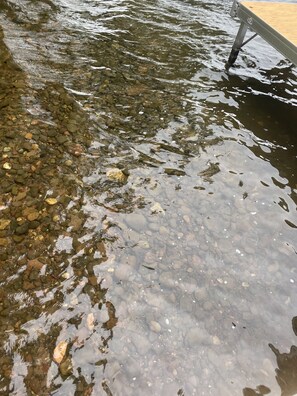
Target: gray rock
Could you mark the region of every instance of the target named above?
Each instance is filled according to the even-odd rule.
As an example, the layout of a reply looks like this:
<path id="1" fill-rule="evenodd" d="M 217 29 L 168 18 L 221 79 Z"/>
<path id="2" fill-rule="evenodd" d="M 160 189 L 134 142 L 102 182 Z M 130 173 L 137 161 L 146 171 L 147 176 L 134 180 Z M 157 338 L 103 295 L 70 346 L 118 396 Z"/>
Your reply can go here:
<path id="1" fill-rule="evenodd" d="M 186 339 L 186 343 L 190 346 L 209 345 L 212 341 L 209 335 L 205 330 L 198 327 L 198 326 L 193 328 L 192 328 L 187 332 Z"/>
<path id="2" fill-rule="evenodd" d="M 130 227 L 136 231 L 141 232 L 139 231 L 143 231 L 146 228 L 147 222 L 146 218 L 141 214 L 134 213 L 130 213 L 132 214 L 127 215 L 125 219 L 125 220 L 129 227 Z"/>
<path id="3" fill-rule="evenodd" d="M 120 280 L 128 280 L 130 275 L 131 275 L 132 271 L 132 269 L 130 265 L 126 264 L 120 264 L 115 270 L 115 276 Z"/>

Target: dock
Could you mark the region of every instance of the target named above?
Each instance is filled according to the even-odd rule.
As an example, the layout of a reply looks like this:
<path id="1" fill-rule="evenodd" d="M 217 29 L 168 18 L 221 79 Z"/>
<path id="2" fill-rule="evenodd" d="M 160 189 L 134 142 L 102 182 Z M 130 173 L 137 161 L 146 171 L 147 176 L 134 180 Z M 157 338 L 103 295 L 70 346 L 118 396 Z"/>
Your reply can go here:
<path id="1" fill-rule="evenodd" d="M 233 65 L 236 60 L 240 50 L 245 45 L 258 35 L 260 36 L 285 57 L 297 66 L 297 3 L 289 3 L 254 1 L 244 1 L 240 2 L 235 0 L 231 10 L 231 16 L 239 18 L 240 22 L 240 26 L 236 37 L 228 60 L 226 66 L 227 71 Z M 249 30 L 255 33 L 249 39 L 244 42 L 245 34 Z"/>

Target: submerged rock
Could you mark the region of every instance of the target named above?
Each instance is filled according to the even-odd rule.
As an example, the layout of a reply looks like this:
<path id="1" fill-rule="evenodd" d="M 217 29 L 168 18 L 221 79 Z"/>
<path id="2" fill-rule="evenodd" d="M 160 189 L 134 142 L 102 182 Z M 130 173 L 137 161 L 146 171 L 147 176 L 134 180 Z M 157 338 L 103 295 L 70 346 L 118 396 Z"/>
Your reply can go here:
<path id="1" fill-rule="evenodd" d="M 62 341 L 58 343 L 54 350 L 53 356 L 53 360 L 58 364 L 60 364 L 64 358 L 65 357 L 68 345 L 68 342 L 66 341 Z"/>
<path id="2" fill-rule="evenodd" d="M 60 364 L 59 369 L 59 370 L 62 376 L 66 377 L 72 374 L 73 368 L 72 360 L 70 356 L 69 356 Z"/>
<path id="3" fill-rule="evenodd" d="M 47 204 L 52 205 L 58 204 L 56 203 L 58 202 L 56 198 L 48 198 L 45 200 Z"/>
<path id="4" fill-rule="evenodd" d="M 7 219 L 0 219 L 0 230 L 3 230 L 7 228 L 11 222 L 11 220 Z"/>
<path id="5" fill-rule="evenodd" d="M 118 168 L 113 168 L 115 169 L 111 169 L 106 172 L 106 175 L 108 179 L 114 181 L 122 183 L 125 183 L 127 179 L 127 177 L 124 173 L 123 171 Z"/>

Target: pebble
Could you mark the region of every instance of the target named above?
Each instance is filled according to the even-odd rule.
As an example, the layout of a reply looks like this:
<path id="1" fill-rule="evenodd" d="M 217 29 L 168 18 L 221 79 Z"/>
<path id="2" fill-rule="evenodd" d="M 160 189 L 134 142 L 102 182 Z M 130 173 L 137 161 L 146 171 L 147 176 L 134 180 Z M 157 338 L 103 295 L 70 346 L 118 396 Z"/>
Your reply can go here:
<path id="1" fill-rule="evenodd" d="M 115 269 L 114 273 L 117 278 L 121 280 L 127 281 L 129 278 L 132 272 L 132 269 L 130 265 L 126 264 L 121 264 Z"/>
<path id="2" fill-rule="evenodd" d="M 156 202 L 150 209 L 153 215 L 154 214 L 161 213 L 161 214 L 165 214 L 165 212 L 160 203 Z"/>
<path id="3" fill-rule="evenodd" d="M 4 230 L 8 227 L 11 222 L 11 220 L 7 219 L 0 219 L 0 230 Z"/>
<path id="4" fill-rule="evenodd" d="M 132 342 L 135 346 L 139 354 L 143 356 L 149 351 L 151 347 L 151 343 L 149 341 L 144 335 L 135 333 L 133 336 L 132 341 Z"/>
<path id="5" fill-rule="evenodd" d="M 3 169 L 8 170 L 10 170 L 12 167 L 10 163 L 6 162 L 3 164 Z"/>
<path id="6" fill-rule="evenodd" d="M 60 364 L 64 358 L 67 350 L 68 344 L 68 342 L 66 341 L 60 341 L 55 348 L 53 354 L 53 360 L 58 364 Z"/>
<path id="7" fill-rule="evenodd" d="M 72 360 L 70 356 L 69 356 L 62 362 L 61 363 L 59 367 L 59 370 L 62 376 L 66 377 L 70 375 L 71 375 L 72 371 L 73 371 L 73 367 Z"/>
<path id="8" fill-rule="evenodd" d="M 56 202 L 58 202 L 56 198 L 47 198 L 46 200 L 45 198 L 45 202 L 50 205 L 54 205 L 58 203 Z"/>
<path id="9" fill-rule="evenodd" d="M 154 321 L 151 321 L 150 324 L 150 329 L 155 332 L 158 333 L 161 331 L 161 326 L 158 322 Z"/>
<path id="10" fill-rule="evenodd" d="M 212 341 L 214 345 L 220 345 L 221 343 L 220 339 L 218 338 L 220 337 L 214 336 L 213 335 Z"/>
<path id="11" fill-rule="evenodd" d="M 94 315 L 92 312 L 88 314 L 87 317 L 87 326 L 91 332 L 94 328 L 94 324 L 95 320 Z"/>
<path id="12" fill-rule="evenodd" d="M 125 220 L 125 221 L 129 227 L 130 227 L 136 231 L 140 232 L 146 229 L 147 224 L 147 220 L 146 219 L 142 214 L 138 213 L 133 213 L 126 215 Z"/>
<path id="13" fill-rule="evenodd" d="M 188 331 L 186 335 L 186 342 L 188 346 L 193 346 L 206 345 L 210 344 L 211 340 L 210 337 L 206 331 L 202 329 L 197 326 L 197 327 L 192 328 L 189 330 Z"/>
<path id="14" fill-rule="evenodd" d="M 115 168 L 108 170 L 106 173 L 106 175 L 109 180 L 118 182 L 122 183 L 126 182 L 127 178 L 127 176 L 121 170 L 117 168 Z"/>

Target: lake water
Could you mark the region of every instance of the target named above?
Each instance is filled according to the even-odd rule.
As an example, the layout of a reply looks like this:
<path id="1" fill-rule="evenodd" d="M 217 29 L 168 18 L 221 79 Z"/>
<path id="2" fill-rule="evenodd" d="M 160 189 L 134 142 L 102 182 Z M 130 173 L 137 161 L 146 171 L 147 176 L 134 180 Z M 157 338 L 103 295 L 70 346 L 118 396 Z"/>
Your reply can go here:
<path id="1" fill-rule="evenodd" d="M 239 24 L 228 16 L 232 3 L 213 0 L 38 0 L 1 0 L 0 18 L 5 44 L 1 43 L 0 94 L 1 181 L 0 186 L 0 318 L 1 340 L 0 367 L 0 393 L 4 395 L 217 396 L 294 395 L 297 391 L 297 318 L 297 214 L 297 70 L 259 37 L 248 44 L 228 73 L 224 69 Z"/>

